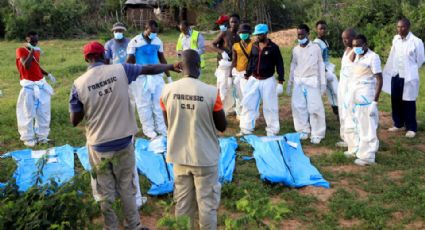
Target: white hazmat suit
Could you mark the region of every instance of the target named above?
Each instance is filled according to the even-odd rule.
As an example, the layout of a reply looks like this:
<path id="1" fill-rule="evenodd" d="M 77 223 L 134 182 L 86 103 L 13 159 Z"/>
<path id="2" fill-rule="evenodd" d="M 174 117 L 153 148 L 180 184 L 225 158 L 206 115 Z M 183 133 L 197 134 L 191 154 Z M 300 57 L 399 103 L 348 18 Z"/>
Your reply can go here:
<path id="1" fill-rule="evenodd" d="M 289 95 L 293 84 L 293 90 L 291 102 L 295 130 L 305 136 L 311 135 L 311 139 L 318 139 L 319 141 L 325 137 L 326 128 L 325 113 L 321 95 L 325 92 L 326 88 L 325 66 L 323 62 L 321 49 L 317 44 L 309 42 L 305 48 L 298 45 L 293 49 L 290 74 L 290 79 L 288 83 L 287 90 Z"/>
<path id="2" fill-rule="evenodd" d="M 19 94 L 16 111 L 17 115 L 18 130 L 20 134 L 20 138 L 22 141 L 41 140 L 47 140 L 50 131 L 51 109 L 51 96 L 53 93 L 52 87 L 48 84 L 44 78 L 42 80 L 36 81 L 32 81 L 24 79 L 20 81 L 22 88 Z"/>

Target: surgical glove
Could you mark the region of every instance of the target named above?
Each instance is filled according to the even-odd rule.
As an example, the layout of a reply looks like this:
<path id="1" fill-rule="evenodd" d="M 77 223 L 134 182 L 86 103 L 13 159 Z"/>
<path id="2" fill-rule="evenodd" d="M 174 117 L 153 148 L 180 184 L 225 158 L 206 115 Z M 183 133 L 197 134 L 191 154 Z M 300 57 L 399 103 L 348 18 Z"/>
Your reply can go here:
<path id="1" fill-rule="evenodd" d="M 290 82 L 288 82 L 286 90 L 286 94 L 289 96 L 291 96 L 291 90 L 292 86 Z"/>
<path id="2" fill-rule="evenodd" d="M 277 84 L 276 91 L 276 92 L 278 96 L 282 94 L 283 94 L 283 85 L 281 84 Z"/>
<path id="3" fill-rule="evenodd" d="M 168 76 L 167 79 L 168 84 L 169 83 L 173 82 L 172 78 L 170 77 L 172 76 Z"/>
<path id="4" fill-rule="evenodd" d="M 369 107 L 369 115 L 370 117 L 374 117 L 378 116 L 377 102 L 375 101 L 373 101 Z"/>
<path id="5" fill-rule="evenodd" d="M 326 88 L 327 90 L 326 84 L 322 84 L 324 85 L 321 85 L 320 90 L 321 90 L 321 94 L 324 95 L 326 92 Z"/>
<path id="6" fill-rule="evenodd" d="M 233 80 L 234 85 L 239 85 L 241 77 L 239 76 L 235 76 L 233 77 L 234 81 Z"/>
<path id="7" fill-rule="evenodd" d="M 228 56 L 227 52 L 223 51 L 221 54 L 222 58 L 223 59 L 227 61 L 231 60 L 230 59 L 229 54 Z"/>
<path id="8" fill-rule="evenodd" d="M 53 85 L 54 84 L 56 83 L 56 80 L 54 76 L 50 73 L 49 72 L 47 76 Z"/>

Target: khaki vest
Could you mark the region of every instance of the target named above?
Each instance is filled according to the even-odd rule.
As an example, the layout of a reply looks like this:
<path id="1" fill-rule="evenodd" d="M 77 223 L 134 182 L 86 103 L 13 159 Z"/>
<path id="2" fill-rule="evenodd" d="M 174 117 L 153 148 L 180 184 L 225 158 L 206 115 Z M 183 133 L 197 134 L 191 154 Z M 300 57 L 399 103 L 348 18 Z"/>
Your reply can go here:
<path id="1" fill-rule="evenodd" d="M 95 145 L 137 134 L 137 125 L 132 105 L 131 107 L 128 91 L 128 79 L 121 63 L 113 65 L 103 65 L 91 68 L 85 73 L 74 81 L 74 85 L 76 88 L 79 98 L 83 105 L 86 122 L 86 137 L 88 145 Z"/>
<path id="2" fill-rule="evenodd" d="M 166 108 L 168 125 L 167 161 L 171 163 L 192 166 L 214 166 L 218 164 L 220 152 L 220 149 L 213 116 L 213 111 L 217 96 L 217 89 L 198 80 L 193 78 L 186 77 L 182 79 L 165 86 L 162 95 L 162 101 Z"/>

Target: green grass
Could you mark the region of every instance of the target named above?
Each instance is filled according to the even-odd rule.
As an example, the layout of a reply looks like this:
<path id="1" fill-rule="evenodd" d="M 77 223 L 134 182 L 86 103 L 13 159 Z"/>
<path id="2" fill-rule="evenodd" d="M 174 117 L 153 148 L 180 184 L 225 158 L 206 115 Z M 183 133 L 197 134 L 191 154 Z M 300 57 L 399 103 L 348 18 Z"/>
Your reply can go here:
<path id="1" fill-rule="evenodd" d="M 254 161 L 243 161 L 241 156 L 252 156 L 252 149 L 246 144 L 240 143 L 233 183 L 223 185 L 221 205 L 219 212 L 219 223 L 221 229 L 255 229 L 262 228 L 279 229 L 291 223 L 294 228 L 303 229 L 386 229 L 421 228 L 425 227 L 425 148 L 423 144 L 425 125 L 425 84 L 422 82 L 417 108 L 418 112 L 419 130 L 418 137 L 410 141 L 401 134 L 388 134 L 385 130 L 391 123 L 381 118 L 380 143 L 380 150 L 377 156 L 378 165 L 365 168 L 353 166 L 352 160 L 344 158 L 342 149 L 335 148 L 335 143 L 339 137 L 339 129 L 338 122 L 332 113 L 326 99 L 327 131 L 326 139 L 317 147 L 329 153 L 312 153 L 311 160 L 332 184 L 331 190 L 312 189 L 304 191 L 261 182 Z M 55 146 L 67 144 L 79 146 L 85 145 L 84 127 L 73 128 L 69 123 L 68 104 L 69 92 L 73 81 L 86 70 L 86 66 L 80 49 L 88 40 L 53 40 L 41 41 L 40 45 L 44 51 L 41 64 L 56 76 L 58 83 L 54 85 L 55 93 L 52 99 L 51 137 Z M 14 42 L 0 42 L 0 88 L 3 92 L 0 102 L 0 154 L 25 148 L 19 140 L 16 121 L 16 101 L 20 89 L 19 78 L 15 65 L 15 49 L 22 44 Z M 161 220 L 162 226 L 168 227 L 185 226 L 172 220 L 172 195 L 158 197 L 150 197 L 147 205 L 141 209 L 142 220 L 148 217 L 158 221 L 162 217 L 168 217 Z M 215 53 L 206 54 L 207 68 L 203 71 L 202 80 L 215 86 Z M 3 182 L 10 178 L 15 168 L 14 162 L 9 159 L 0 159 L 0 181 Z M 281 133 L 293 132 L 292 116 L 280 117 Z M 381 115 L 390 113 L 390 97 L 382 94 L 380 105 Z M 235 119 L 229 118 L 229 130 L 223 135 L 232 137 L 238 131 L 238 125 Z M 178 34 L 172 30 L 158 35 L 167 43 L 174 42 Z M 282 48 L 285 64 L 286 77 L 289 72 L 290 48 Z M 290 109 L 290 97 L 280 96 L 280 107 L 281 111 Z M 259 119 L 255 134 L 264 135 L 265 120 Z M 144 194 L 149 189 L 149 182 L 141 175 L 140 183 Z M 333 58 L 332 62 L 339 68 L 340 62 L 338 58 Z M 95 224 L 94 229 L 99 228 L 99 220 L 91 219 Z M 175 57 L 167 57 L 170 62 L 176 61 Z M 175 80 L 179 79 L 179 74 L 172 74 Z M 311 144 L 305 141 L 304 146 L 311 148 Z M 83 182 L 90 186 L 87 177 Z M 49 146 L 40 146 L 36 148 L 45 148 Z M 425 76 L 423 69 L 420 76 Z M 92 199 L 88 196 L 88 203 Z M 327 194 L 326 198 L 320 197 Z"/>

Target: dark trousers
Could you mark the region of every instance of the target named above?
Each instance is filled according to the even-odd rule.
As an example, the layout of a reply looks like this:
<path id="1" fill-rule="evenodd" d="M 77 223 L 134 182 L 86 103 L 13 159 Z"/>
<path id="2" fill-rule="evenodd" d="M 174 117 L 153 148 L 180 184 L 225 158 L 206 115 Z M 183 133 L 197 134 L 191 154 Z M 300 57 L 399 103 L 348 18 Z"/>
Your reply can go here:
<path id="1" fill-rule="evenodd" d="M 398 74 L 397 76 L 393 77 L 391 83 L 391 93 L 392 113 L 392 117 L 395 127 L 399 128 L 406 127 L 406 130 L 417 132 L 416 109 L 416 101 L 404 101 L 402 98 L 403 94 L 404 82 L 404 78 L 400 78 Z"/>

